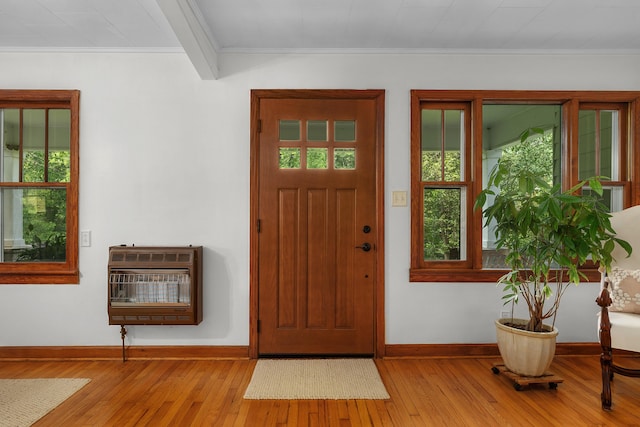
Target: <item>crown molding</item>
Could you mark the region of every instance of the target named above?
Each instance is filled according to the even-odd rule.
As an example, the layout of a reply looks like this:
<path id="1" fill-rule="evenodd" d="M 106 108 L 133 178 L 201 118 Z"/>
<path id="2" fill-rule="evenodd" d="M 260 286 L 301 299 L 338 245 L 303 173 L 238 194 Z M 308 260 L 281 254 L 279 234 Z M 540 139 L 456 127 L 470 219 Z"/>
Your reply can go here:
<path id="1" fill-rule="evenodd" d="M 387 55 L 391 55 L 395 54 L 400 55 L 640 55 L 640 49 L 603 49 L 599 50 L 593 49 L 458 49 L 426 48 L 242 48 L 225 47 L 218 49 L 218 53 L 223 54 L 346 54 L 351 55 L 355 54 L 372 55 L 382 54 Z"/>
<path id="2" fill-rule="evenodd" d="M 111 53 L 131 53 L 135 54 L 146 53 L 185 53 L 185 50 L 181 47 L 66 47 L 54 46 L 32 47 L 16 47 L 0 46 L 0 53 L 53 53 L 57 54 L 62 53 L 96 53 L 100 54 Z"/>

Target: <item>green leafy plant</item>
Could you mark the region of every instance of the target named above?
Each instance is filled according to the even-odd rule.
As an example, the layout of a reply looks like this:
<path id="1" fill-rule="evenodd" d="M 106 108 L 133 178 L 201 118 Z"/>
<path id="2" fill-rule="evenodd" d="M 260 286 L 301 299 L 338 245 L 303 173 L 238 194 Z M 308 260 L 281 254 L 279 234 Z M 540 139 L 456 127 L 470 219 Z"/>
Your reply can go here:
<path id="1" fill-rule="evenodd" d="M 31 248 L 22 250 L 17 258 L 17 261 L 43 261 L 56 262 L 65 261 L 66 251 L 66 235 L 58 233 L 53 233 L 48 237 L 46 241 L 42 241 L 38 236 L 34 236 L 33 243 Z"/>
<path id="2" fill-rule="evenodd" d="M 543 331 L 543 320 L 552 318 L 554 324 L 562 296 L 570 284 L 577 285 L 587 277 L 579 268 L 589 261 L 609 271 L 612 260 L 612 252 L 617 242 L 629 255 L 632 251 L 629 243 L 616 237 L 609 220 L 610 216 L 608 209 L 601 201 L 603 190 L 600 177 L 592 177 L 563 192 L 559 184 L 554 185 L 543 179 L 537 171 L 522 165 L 515 167 L 511 158 L 503 156 L 490 172 L 487 188 L 481 191 L 475 203 L 475 209 L 483 208 L 488 198 L 493 195 L 493 203 L 482 211 L 486 225 L 494 228 L 497 248 L 506 251 L 505 261 L 510 270 L 498 280 L 498 284 L 503 286 L 503 298 L 505 305 L 518 303 L 522 298 L 528 306 L 529 318 L 526 330 L 539 332 Z M 542 134 L 543 129 L 529 128 L 520 135 L 521 144 L 531 144 L 531 136 Z M 592 191 L 584 191 L 586 187 Z"/>

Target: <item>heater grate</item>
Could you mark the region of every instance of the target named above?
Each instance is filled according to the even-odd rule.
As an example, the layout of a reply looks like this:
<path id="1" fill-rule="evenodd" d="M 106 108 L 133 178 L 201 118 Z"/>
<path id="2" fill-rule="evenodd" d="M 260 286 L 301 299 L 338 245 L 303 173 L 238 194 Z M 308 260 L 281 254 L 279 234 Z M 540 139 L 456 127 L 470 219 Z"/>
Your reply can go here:
<path id="1" fill-rule="evenodd" d="M 142 304 L 149 305 L 160 304 L 189 305 L 191 301 L 190 292 L 191 282 L 188 270 L 175 270 L 160 272 L 116 270 L 111 272 L 109 276 L 111 305 L 124 307 Z"/>

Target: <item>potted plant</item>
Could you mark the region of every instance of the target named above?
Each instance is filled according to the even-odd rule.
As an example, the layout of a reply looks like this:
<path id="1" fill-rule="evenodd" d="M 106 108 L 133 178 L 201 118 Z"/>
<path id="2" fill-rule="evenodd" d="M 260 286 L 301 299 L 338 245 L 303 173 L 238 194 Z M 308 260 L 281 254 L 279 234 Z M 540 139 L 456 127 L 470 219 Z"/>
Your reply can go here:
<path id="1" fill-rule="evenodd" d="M 607 270 L 611 267 L 613 247 L 618 244 L 630 253 L 632 248 L 626 241 L 616 238 L 610 222 L 608 208 L 600 201 L 603 192 L 599 176 L 585 180 L 563 192 L 560 184 L 552 185 L 536 171 L 520 164 L 515 168 L 511 158 L 502 156 L 490 172 L 487 188 L 480 192 L 475 204 L 475 209 L 483 208 L 488 198 L 493 197 L 493 202 L 482 210 L 486 225 L 496 233 L 496 248 L 505 252 L 505 262 L 509 271 L 499 279 L 498 284 L 503 286 L 503 299 L 505 304 L 515 304 L 523 300 L 528 308 L 528 319 L 503 319 L 496 321 L 499 349 L 506 368 L 521 376 L 542 376 L 550 365 L 555 353 L 555 338 L 558 332 L 554 325 L 562 296 L 571 284 L 577 285 L 587 277 L 578 269 L 589 261 Z M 536 144 L 534 136 L 543 134 L 543 129 L 529 128 L 520 135 L 521 144 Z M 540 356 L 541 360 L 529 360 L 531 356 Z M 551 318 L 549 326 L 543 322 Z M 512 356 L 507 354 L 510 350 L 516 353 Z"/>

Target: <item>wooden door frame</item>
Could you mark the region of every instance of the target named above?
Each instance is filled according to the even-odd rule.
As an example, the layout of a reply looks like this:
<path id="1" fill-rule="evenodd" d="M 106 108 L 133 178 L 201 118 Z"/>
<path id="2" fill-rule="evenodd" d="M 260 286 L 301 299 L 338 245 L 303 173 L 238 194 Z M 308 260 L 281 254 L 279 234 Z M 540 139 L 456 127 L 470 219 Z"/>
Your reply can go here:
<path id="1" fill-rule="evenodd" d="M 375 157 L 376 171 L 375 175 L 376 236 L 376 272 L 374 296 L 374 357 L 383 358 L 385 353 L 384 266 L 384 148 L 385 90 L 301 90 L 283 89 L 269 90 L 253 89 L 251 93 L 251 100 L 250 195 L 250 265 L 249 278 L 250 282 L 249 345 L 249 357 L 253 359 L 258 358 L 259 273 L 258 268 L 259 240 L 258 231 L 259 155 L 259 136 L 260 101 L 266 99 L 368 99 L 376 101 L 376 126 Z"/>

